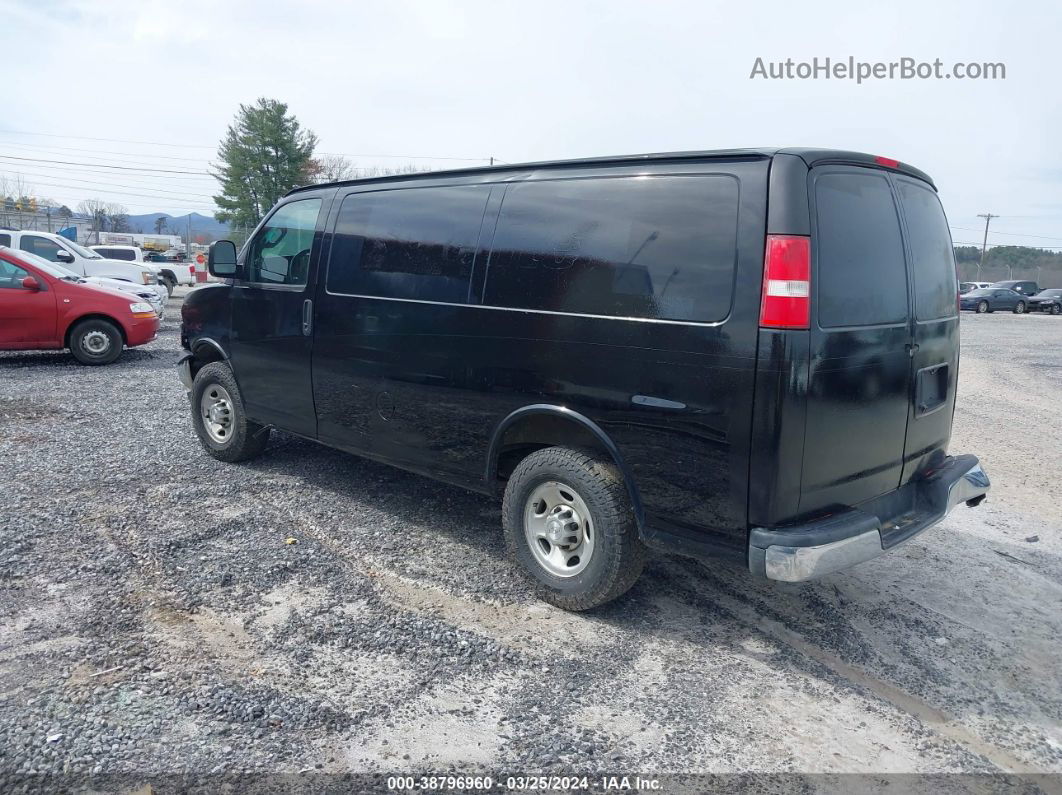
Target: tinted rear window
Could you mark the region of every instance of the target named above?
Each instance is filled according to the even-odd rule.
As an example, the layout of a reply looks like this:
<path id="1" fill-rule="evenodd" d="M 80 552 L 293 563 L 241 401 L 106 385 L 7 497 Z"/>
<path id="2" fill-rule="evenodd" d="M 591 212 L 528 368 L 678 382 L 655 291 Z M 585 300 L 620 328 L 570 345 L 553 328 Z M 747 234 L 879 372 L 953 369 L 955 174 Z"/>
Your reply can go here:
<path id="1" fill-rule="evenodd" d="M 860 326 L 902 322 L 907 317 L 907 291 L 904 253 L 896 208 L 887 178 L 883 175 L 847 172 L 823 174 L 815 180 L 817 232 L 812 248 L 817 251 L 818 270 L 816 276 L 819 325 L 823 327 Z"/>
<path id="2" fill-rule="evenodd" d="M 719 321 L 729 314 L 735 265 L 739 186 L 734 178 L 725 175 L 598 178 L 519 183 L 507 188 L 496 227 L 483 300 L 488 305 L 599 315 L 695 321 Z"/>
<path id="3" fill-rule="evenodd" d="M 343 200 L 337 222 L 327 278 L 329 292 L 454 303 L 467 303 L 480 227 L 490 187 L 485 185 L 417 188 L 353 194 Z"/>
<path id="4" fill-rule="evenodd" d="M 956 312 L 957 279 L 952 241 L 946 218 L 936 193 L 927 187 L 900 179 L 899 189 L 909 236 L 909 245 L 911 249 L 916 318 L 921 321 L 954 316 Z"/>
<path id="5" fill-rule="evenodd" d="M 131 261 L 135 261 L 135 253 L 131 251 L 123 249 L 99 248 L 93 249 L 102 256 L 109 259 Z"/>

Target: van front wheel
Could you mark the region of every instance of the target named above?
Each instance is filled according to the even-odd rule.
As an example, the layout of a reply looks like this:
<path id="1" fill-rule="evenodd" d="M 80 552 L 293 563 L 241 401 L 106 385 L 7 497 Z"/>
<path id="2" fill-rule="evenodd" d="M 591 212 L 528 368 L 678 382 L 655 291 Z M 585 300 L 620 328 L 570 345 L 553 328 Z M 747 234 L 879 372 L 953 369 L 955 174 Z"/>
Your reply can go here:
<path id="1" fill-rule="evenodd" d="M 645 549 L 640 541 L 633 509 L 621 476 L 613 464 L 582 451 L 553 446 L 530 454 L 518 465 L 508 481 L 503 502 L 504 531 L 510 554 L 534 579 L 543 600 L 567 610 L 580 611 L 596 607 L 619 597 L 633 585 L 644 567 Z"/>
<path id="2" fill-rule="evenodd" d="M 195 376 L 191 398 L 194 427 L 202 445 L 211 456 L 226 462 L 236 462 L 250 459 L 262 453 L 268 442 L 270 428 L 247 420 L 239 387 L 229 367 L 220 361 L 204 365 Z"/>

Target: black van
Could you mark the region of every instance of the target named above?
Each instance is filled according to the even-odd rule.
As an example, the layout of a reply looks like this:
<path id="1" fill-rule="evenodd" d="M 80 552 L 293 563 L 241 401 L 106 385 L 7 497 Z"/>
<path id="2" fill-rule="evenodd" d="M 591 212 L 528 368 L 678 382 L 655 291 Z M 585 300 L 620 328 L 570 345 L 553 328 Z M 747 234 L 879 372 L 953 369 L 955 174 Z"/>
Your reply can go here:
<path id="1" fill-rule="evenodd" d="M 272 427 L 486 494 L 503 494 L 503 528 L 513 556 L 533 575 L 547 601 L 574 611 L 601 604 L 628 590 L 641 572 L 646 548 L 738 561 L 757 576 L 794 582 L 816 577 L 876 556 L 938 522 L 958 503 L 979 504 L 990 484 L 974 455 L 948 456 L 959 354 L 957 283 L 949 230 L 932 181 L 921 171 L 891 159 L 843 151 L 786 149 L 676 153 L 527 164 L 348 181 L 293 190 L 265 218 L 238 255 L 231 241 L 213 244 L 208 270 L 226 281 L 191 291 L 183 305 L 181 377 L 190 394 L 195 430 L 209 454 L 235 462 L 261 453 Z"/>

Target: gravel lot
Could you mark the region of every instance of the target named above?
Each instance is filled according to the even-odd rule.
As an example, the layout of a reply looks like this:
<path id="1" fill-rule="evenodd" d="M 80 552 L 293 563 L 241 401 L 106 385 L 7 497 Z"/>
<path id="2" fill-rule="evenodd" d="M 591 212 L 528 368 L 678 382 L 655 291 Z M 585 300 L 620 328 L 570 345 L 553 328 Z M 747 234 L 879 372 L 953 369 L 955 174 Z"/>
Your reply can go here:
<path id="1" fill-rule="evenodd" d="M 223 465 L 207 456 L 196 441 L 177 374 L 179 290 L 157 341 L 104 368 L 79 367 L 64 353 L 0 353 L 0 790 L 32 772 L 120 773 L 131 786 L 150 774 L 231 771 L 571 771 L 1062 772 L 1062 565 L 1057 484 L 1062 473 L 1062 317 L 964 314 L 963 359 L 953 450 L 980 454 L 995 486 L 982 508 L 956 510 L 946 522 L 886 557 L 816 583 L 790 586 L 757 583 L 739 569 L 676 558 L 655 558 L 629 596 L 590 615 L 569 615 L 534 600 L 504 554 L 498 505 L 483 497 L 278 434 L 264 457 L 246 465 Z"/>

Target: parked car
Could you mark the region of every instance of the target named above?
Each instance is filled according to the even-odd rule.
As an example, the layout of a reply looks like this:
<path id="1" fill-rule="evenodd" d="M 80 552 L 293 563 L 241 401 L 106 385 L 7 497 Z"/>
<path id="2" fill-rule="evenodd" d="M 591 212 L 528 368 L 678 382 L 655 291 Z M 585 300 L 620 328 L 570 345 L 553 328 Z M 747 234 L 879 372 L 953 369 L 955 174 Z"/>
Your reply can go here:
<path id="1" fill-rule="evenodd" d="M 997 288 L 1009 289 L 1027 297 L 1037 294 L 1039 290 L 1037 282 L 1028 280 L 1007 280 L 993 283 L 990 287 Z"/>
<path id="2" fill-rule="evenodd" d="M 48 261 L 60 264 L 84 277 L 96 276 L 150 286 L 164 302 L 169 298 L 164 286 L 158 284 L 157 276 L 153 270 L 144 264 L 108 259 L 58 234 L 35 231 L 0 231 L 0 245 L 33 253 Z"/>
<path id="3" fill-rule="evenodd" d="M 974 311 L 978 313 L 988 313 L 1000 310 L 1008 310 L 1018 314 L 1024 313 L 1028 307 L 1029 298 L 1010 289 L 992 287 L 975 290 L 960 296 L 960 309 Z"/>
<path id="4" fill-rule="evenodd" d="M 292 190 L 261 222 L 240 254 L 228 240 L 211 246 L 209 272 L 224 281 L 194 289 L 183 303 L 181 378 L 190 395 L 194 428 L 206 452 L 223 461 L 240 461 L 262 453 L 273 427 L 502 499 L 503 529 L 509 548 L 549 602 L 575 611 L 601 604 L 626 591 L 640 575 L 647 547 L 695 556 L 731 558 L 759 577 L 793 582 L 815 578 L 881 554 L 940 521 L 955 504 L 981 502 L 990 484 L 975 455 L 948 455 L 959 353 L 957 283 L 947 222 L 933 183 L 922 171 L 888 158 L 830 150 L 788 149 L 665 154 L 506 166 L 347 181 Z"/>
<path id="5" fill-rule="evenodd" d="M 31 258 L 5 247 L 0 247 L 0 350 L 69 349 L 76 360 L 85 365 L 99 365 L 111 363 L 121 355 L 124 346 L 133 347 L 155 340 L 160 321 L 151 305 L 127 293 L 80 282 L 80 278 L 38 257 Z"/>
<path id="6" fill-rule="evenodd" d="M 114 245 L 97 245 L 88 247 L 102 256 L 110 259 L 128 261 L 141 262 L 154 270 L 160 283 L 166 287 L 168 293 L 172 294 L 174 288 L 178 285 L 185 285 L 190 286 L 196 284 L 194 266 L 188 266 L 163 258 L 159 260 L 145 259 L 143 251 L 138 246 Z"/>
<path id="7" fill-rule="evenodd" d="M 166 302 L 162 300 L 156 291 L 149 286 L 136 284 L 129 282 L 101 277 L 83 277 L 66 267 L 57 263 L 51 263 L 36 255 L 22 250 L 19 256 L 31 263 L 44 267 L 48 267 L 63 273 L 75 282 L 92 284 L 97 286 L 129 293 L 136 296 L 140 300 L 150 303 L 160 320 L 164 318 L 165 314 Z"/>
<path id="8" fill-rule="evenodd" d="M 991 286 L 991 283 L 985 282 L 962 282 L 959 286 L 959 291 L 960 295 L 965 294 L 973 290 L 986 288 Z"/>
<path id="9" fill-rule="evenodd" d="M 1029 300 L 1029 307 L 1030 311 L 1035 311 L 1048 312 L 1055 315 L 1062 314 L 1062 289 L 1054 288 L 1050 288 L 1041 291 Z"/>

